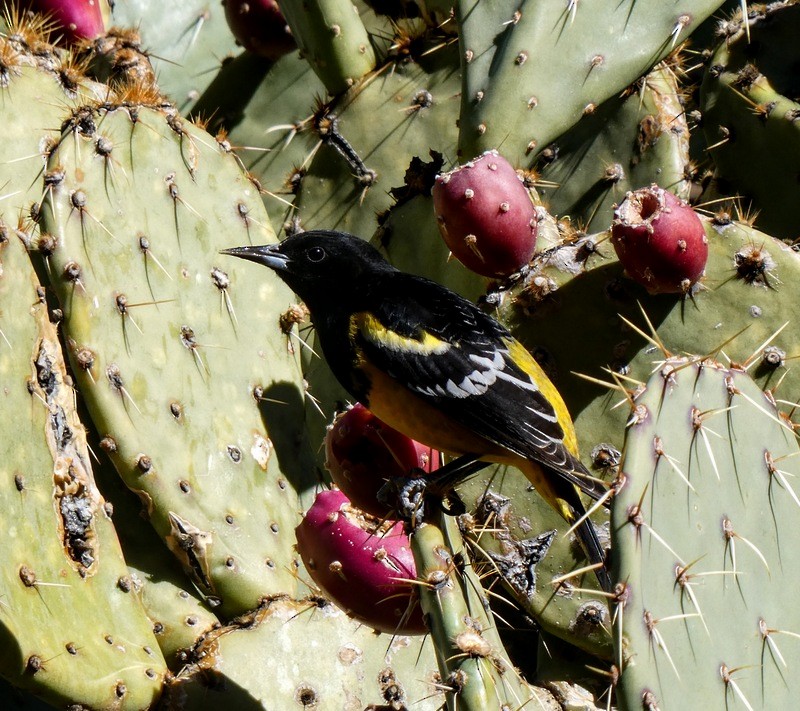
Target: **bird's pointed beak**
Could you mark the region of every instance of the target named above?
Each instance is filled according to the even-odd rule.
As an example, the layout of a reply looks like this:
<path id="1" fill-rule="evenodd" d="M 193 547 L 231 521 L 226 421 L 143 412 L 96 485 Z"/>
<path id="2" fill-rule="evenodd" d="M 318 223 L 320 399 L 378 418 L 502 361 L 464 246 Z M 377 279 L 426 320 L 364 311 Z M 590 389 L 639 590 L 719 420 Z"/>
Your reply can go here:
<path id="1" fill-rule="evenodd" d="M 244 246 L 221 250 L 222 254 L 234 256 L 264 265 L 278 272 L 287 271 L 289 267 L 290 259 L 280 251 L 281 244 L 271 244 L 273 245 L 255 246 Z"/>

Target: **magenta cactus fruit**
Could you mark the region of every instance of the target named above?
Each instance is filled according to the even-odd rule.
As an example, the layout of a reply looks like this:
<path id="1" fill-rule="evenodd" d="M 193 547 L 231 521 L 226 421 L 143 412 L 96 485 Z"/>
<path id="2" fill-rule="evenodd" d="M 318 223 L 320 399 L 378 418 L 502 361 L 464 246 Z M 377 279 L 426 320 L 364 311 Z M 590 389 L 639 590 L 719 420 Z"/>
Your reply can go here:
<path id="1" fill-rule="evenodd" d="M 223 0 L 227 22 L 238 43 L 248 50 L 273 62 L 296 48 L 296 43 L 276 0 Z"/>
<path id="2" fill-rule="evenodd" d="M 30 10 L 35 13 L 44 15 L 52 19 L 53 25 L 51 38 L 56 44 L 67 46 L 86 39 L 94 39 L 105 33 L 103 17 L 100 4 L 103 0 L 18 0 L 12 3 L 22 11 Z"/>
<path id="3" fill-rule="evenodd" d="M 627 193 L 625 199 L 615 208 L 611 241 L 627 274 L 652 294 L 669 293 L 686 294 L 703 275 L 708 256 L 708 244 L 706 234 L 700 219 L 691 207 L 676 196 L 654 184 L 649 187 Z"/>
<path id="4" fill-rule="evenodd" d="M 535 250 L 538 225 L 537 214 L 528 192 L 512 165 L 496 151 L 488 151 L 477 158 L 449 172 L 437 176 L 432 192 L 436 217 L 442 235 L 453 255 L 473 272 L 489 277 L 503 277 L 515 272 L 528 263 Z"/>
<path id="5" fill-rule="evenodd" d="M 356 507 L 374 516 L 383 517 L 389 513 L 388 508 L 377 500 L 377 492 L 390 477 L 406 477 L 418 470 L 429 473 L 439 467 L 439 453 L 390 427 L 359 403 L 338 415 L 328 430 L 326 438 L 326 466 L 333 481 Z"/>
<path id="6" fill-rule="evenodd" d="M 422 634 L 426 631 L 415 585 L 416 569 L 408 538 L 401 522 L 381 521 L 355 508 L 341 491 L 329 490 L 319 493 L 296 531 L 298 551 L 312 579 L 335 603 L 356 619 L 382 632 L 405 634 Z"/>

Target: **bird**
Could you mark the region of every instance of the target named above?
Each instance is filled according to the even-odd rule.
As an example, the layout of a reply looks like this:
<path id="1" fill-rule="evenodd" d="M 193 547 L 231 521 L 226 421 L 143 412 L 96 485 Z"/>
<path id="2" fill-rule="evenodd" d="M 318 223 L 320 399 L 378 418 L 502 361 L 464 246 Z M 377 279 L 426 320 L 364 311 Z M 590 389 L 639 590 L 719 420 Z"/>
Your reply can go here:
<path id="1" fill-rule="evenodd" d="M 504 326 L 470 301 L 434 281 L 398 270 L 363 238 L 332 230 L 313 230 L 293 234 L 277 244 L 228 248 L 222 252 L 271 268 L 306 305 L 325 360 L 344 389 L 385 423 L 423 444 L 452 455 L 473 455 L 484 461 L 512 465 L 521 470 L 539 494 L 571 525 L 582 519 L 575 530 L 602 588 L 610 593 L 612 586 L 604 549 L 580 499 L 579 489 L 598 500 L 607 492 L 579 460 L 575 430 L 567 408 L 559 392 L 530 353 Z"/>

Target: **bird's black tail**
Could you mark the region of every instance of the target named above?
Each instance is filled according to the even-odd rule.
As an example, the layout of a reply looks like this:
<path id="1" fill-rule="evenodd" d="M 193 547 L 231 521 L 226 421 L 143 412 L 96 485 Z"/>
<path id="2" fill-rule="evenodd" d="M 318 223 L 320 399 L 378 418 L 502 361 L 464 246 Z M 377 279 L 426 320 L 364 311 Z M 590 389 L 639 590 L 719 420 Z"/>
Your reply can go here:
<path id="1" fill-rule="evenodd" d="M 595 569 L 596 576 L 602 589 L 606 592 L 613 592 L 613 583 L 607 567 L 605 551 L 599 540 L 597 533 L 590 519 L 586 517 L 576 529 L 576 533 L 591 565 L 599 563 L 602 565 Z M 577 520 L 585 515 L 585 509 L 579 500 L 571 502 Z"/>
<path id="2" fill-rule="evenodd" d="M 525 474 L 537 490 L 561 515 L 571 525 L 584 518 L 586 511 L 581 500 L 578 489 L 570 477 L 565 477 L 561 469 L 545 466 L 532 460 L 528 460 L 528 466 L 523 465 Z M 591 565 L 601 564 L 594 570 L 601 587 L 606 592 L 612 592 L 613 584 L 607 567 L 605 551 L 599 540 L 597 533 L 591 521 L 586 517 L 576 528 L 576 534 Z M 586 480 L 590 479 L 589 473 L 576 458 L 571 458 L 574 463 L 573 471 Z"/>

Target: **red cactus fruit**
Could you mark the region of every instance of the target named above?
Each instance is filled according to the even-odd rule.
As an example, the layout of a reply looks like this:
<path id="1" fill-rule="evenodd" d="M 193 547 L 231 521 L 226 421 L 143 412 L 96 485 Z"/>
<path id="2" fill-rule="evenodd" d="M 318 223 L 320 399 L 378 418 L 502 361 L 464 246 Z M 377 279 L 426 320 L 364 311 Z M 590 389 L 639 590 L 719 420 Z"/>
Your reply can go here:
<path id="1" fill-rule="evenodd" d="M 340 488 L 355 506 L 374 516 L 383 517 L 389 513 L 388 508 L 377 500 L 377 493 L 388 478 L 395 477 L 406 477 L 416 469 L 429 473 L 439 467 L 439 452 L 413 440 L 384 423 L 361 404 L 357 404 L 336 417 L 326 435 L 326 466 L 334 483 Z"/>
<path id="2" fill-rule="evenodd" d="M 702 223 L 692 208 L 673 194 L 654 184 L 649 187 L 626 193 L 626 198 L 615 208 L 611 240 L 618 256 L 628 275 L 651 293 L 688 293 L 693 285 L 703 276 L 708 256 L 708 242 Z"/>
<path id="3" fill-rule="evenodd" d="M 24 11 L 29 10 L 35 13 L 45 15 L 52 19 L 51 39 L 61 46 L 68 46 L 84 39 L 94 39 L 105 33 L 103 16 L 100 4 L 106 0 L 17 0 L 13 3 L 18 9 Z"/>
<path id="4" fill-rule="evenodd" d="M 424 634 L 426 630 L 415 584 L 407 582 L 416 578 L 414 559 L 402 523 L 389 521 L 382 522 L 354 508 L 343 493 L 337 490 L 320 492 L 296 531 L 297 549 L 312 579 L 334 602 L 354 618 L 380 631 L 401 634 Z"/>
<path id="5" fill-rule="evenodd" d="M 296 43 L 277 2 L 273 0 L 223 0 L 227 22 L 236 40 L 246 49 L 269 60 L 274 61 L 295 49 Z"/>
<path id="6" fill-rule="evenodd" d="M 441 233 L 453 255 L 472 271 L 488 277 L 503 277 L 513 273 L 529 262 L 535 250 L 538 225 L 537 214 L 528 192 L 515 170 L 497 151 L 488 151 L 472 161 L 436 177 L 432 192 L 435 212 Z"/>

